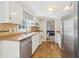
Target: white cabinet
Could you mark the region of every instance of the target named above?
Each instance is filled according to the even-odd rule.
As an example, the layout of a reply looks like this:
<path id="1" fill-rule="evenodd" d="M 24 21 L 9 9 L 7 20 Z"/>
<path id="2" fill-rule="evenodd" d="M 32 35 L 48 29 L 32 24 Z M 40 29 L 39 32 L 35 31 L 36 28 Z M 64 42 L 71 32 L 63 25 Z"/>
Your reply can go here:
<path id="1" fill-rule="evenodd" d="M 31 20 L 30 21 L 30 26 L 35 26 L 35 21 Z"/>
<path id="2" fill-rule="evenodd" d="M 39 34 L 35 34 L 37 35 L 32 36 L 32 55 L 38 47 L 39 45 Z"/>
<path id="3" fill-rule="evenodd" d="M 37 48 L 37 38 L 35 34 L 33 37 L 32 35 L 32 55 L 34 53 Z"/>
<path id="4" fill-rule="evenodd" d="M 0 59 L 2 56 L 2 41 L 0 41 Z"/>
<path id="5" fill-rule="evenodd" d="M 2 58 L 19 58 L 20 56 L 20 42 L 16 41 L 4 41 L 3 39 L 2 44 Z"/>
<path id="6" fill-rule="evenodd" d="M 43 32 L 40 32 L 39 39 L 39 45 L 41 45 L 43 40 Z"/>
<path id="7" fill-rule="evenodd" d="M 23 38 L 23 40 L 19 41 L 14 41 L 2 40 L 2 48 L 1 46 L 2 50 L 1 52 L 0 50 L 0 54 L 2 51 L 1 57 L 4 58 L 30 58 L 32 55 L 32 44 L 31 37 L 27 37 L 29 38 Z"/>
<path id="8" fill-rule="evenodd" d="M 0 0 L 0 23 L 10 22 L 9 21 L 9 2 L 8 1 L 2 2 Z"/>
<path id="9" fill-rule="evenodd" d="M 32 55 L 34 53 L 36 49 L 35 46 L 36 45 L 35 40 L 36 40 L 33 35 L 32 40 Z"/>
<path id="10" fill-rule="evenodd" d="M 35 26 L 39 27 L 40 21 L 37 17 L 33 17 L 35 24 Z"/>
<path id="11" fill-rule="evenodd" d="M 21 3 L 16 2 L 12 2 L 14 1 L 10 2 L 8 1 L 2 2 L 0 0 L 0 23 L 8 23 L 21 24 L 23 19 L 23 10 L 22 5 L 19 4 Z"/>
<path id="12" fill-rule="evenodd" d="M 39 45 L 39 32 L 36 36 L 36 47 L 40 46 Z"/>
<path id="13" fill-rule="evenodd" d="M 13 23 L 18 24 L 22 24 L 23 16 L 23 9 L 21 5 L 19 5 L 21 4 L 17 2 L 13 2 L 13 1 L 9 3 L 10 12 L 9 10 L 10 14 L 10 21 Z"/>
<path id="14" fill-rule="evenodd" d="M 33 35 L 32 37 L 29 37 L 29 38 L 25 38 L 24 41 L 8 41 L 8 40 L 3 40 L 2 41 L 0 40 L 0 57 L 3 57 L 3 58 L 19 58 L 24 56 L 27 55 L 27 56 L 33 54 L 36 50 L 42 41 L 41 36 L 42 32 L 39 32 Z M 31 46 L 31 41 L 29 41 L 30 39 L 32 39 L 32 46 Z M 26 45 L 25 43 L 27 43 Z M 33 52 L 31 53 L 31 51 Z M 23 50 L 26 50 L 26 51 Z M 33 49 L 31 50 L 31 49 Z M 27 53 L 27 52 L 29 52 Z M 28 40 L 27 39 L 28 39 Z M 27 41 L 27 42 L 26 42 Z M 24 42 L 25 42 L 25 43 Z M 29 42 L 30 42 L 30 43 Z M 27 48 L 28 47 L 28 48 Z M 25 52 L 25 53 L 24 52 Z M 30 54 L 31 53 L 31 54 Z"/>
<path id="15" fill-rule="evenodd" d="M 42 34 L 43 36 L 42 32 L 37 33 L 36 35 L 32 36 L 32 54 L 35 52 L 39 45 L 41 45 L 42 41 Z"/>

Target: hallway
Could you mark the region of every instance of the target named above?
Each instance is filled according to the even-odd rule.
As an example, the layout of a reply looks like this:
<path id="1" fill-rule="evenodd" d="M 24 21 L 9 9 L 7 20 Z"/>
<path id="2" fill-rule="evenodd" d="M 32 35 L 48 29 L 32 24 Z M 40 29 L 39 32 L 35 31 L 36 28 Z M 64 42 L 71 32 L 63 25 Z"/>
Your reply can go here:
<path id="1" fill-rule="evenodd" d="M 57 44 L 52 42 L 44 41 L 46 42 L 43 42 L 41 46 L 37 48 L 37 49 L 33 56 L 31 57 L 34 58 L 61 58 L 62 56 L 62 54 Z"/>

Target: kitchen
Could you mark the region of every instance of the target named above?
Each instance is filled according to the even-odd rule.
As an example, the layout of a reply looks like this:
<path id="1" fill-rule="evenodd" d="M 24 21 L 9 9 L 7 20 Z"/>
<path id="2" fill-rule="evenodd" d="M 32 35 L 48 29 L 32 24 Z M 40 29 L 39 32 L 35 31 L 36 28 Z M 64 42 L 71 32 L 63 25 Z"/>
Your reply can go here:
<path id="1" fill-rule="evenodd" d="M 1 54 L 0 52 L 0 57 L 1 57 L 5 58 L 10 57 L 8 58 L 13 57 L 17 58 L 22 57 L 31 57 L 32 55 L 40 44 L 42 43 L 43 35 L 42 29 L 41 31 L 39 28 L 39 23 L 40 19 L 39 21 L 36 17 L 31 16 L 27 11 L 26 13 L 26 8 L 23 7 L 25 6 L 22 6 L 20 2 L 10 2 L 6 1 L 8 2 L 0 2 L 0 10 L 1 8 L 0 12 L 1 10 L 0 15 L 0 21 L 1 19 L 0 24 L 0 36 L 1 34 L 0 39 L 0 48 L 1 48 L 0 50 Z M 26 54 L 25 52 L 26 50 Z"/>
<path id="2" fill-rule="evenodd" d="M 59 2 L 54 1 L 56 2 L 51 1 L 53 2 L 42 1 L 44 2 L 38 1 L 39 2 L 35 1 L 36 2 L 30 1 L 32 2 L 28 1 L 24 2 L 25 1 L 0 1 L 0 58 L 30 58 L 34 55 L 38 48 L 39 47 L 41 46 L 43 42 L 46 42 L 47 37 L 46 33 L 47 29 L 46 30 L 47 26 L 47 21 L 50 20 L 54 20 L 54 33 L 55 31 L 54 41 L 57 45 L 59 49 L 60 49 L 64 48 L 62 46 L 63 44 L 62 37 L 63 39 L 62 35 L 64 35 L 63 31 L 62 21 L 64 19 L 68 19 L 72 18 L 73 20 L 74 16 L 76 20 L 77 19 L 76 16 L 78 16 L 74 10 L 78 9 L 76 8 L 77 6 L 77 2 L 71 2 L 67 1 L 66 3 L 65 1 Z M 72 7 L 68 10 L 66 7 L 66 11 L 62 11 L 61 8 L 62 8 L 63 10 L 66 5 L 69 5 L 69 7 Z M 51 9 L 53 3 L 54 5 L 53 7 L 60 8 L 54 11 L 56 12 L 54 13 L 52 8 Z M 65 31 L 69 30 L 66 27 L 66 30 L 64 30 Z M 70 18 L 65 18 L 69 16 L 70 16 Z M 52 17 L 51 12 L 53 13 L 53 15 Z M 73 25 L 72 27 L 71 30 L 73 29 Z M 45 7 L 45 11 L 44 9 Z M 73 24 L 73 22 L 71 23 Z M 41 12 L 38 12 L 39 11 Z"/>

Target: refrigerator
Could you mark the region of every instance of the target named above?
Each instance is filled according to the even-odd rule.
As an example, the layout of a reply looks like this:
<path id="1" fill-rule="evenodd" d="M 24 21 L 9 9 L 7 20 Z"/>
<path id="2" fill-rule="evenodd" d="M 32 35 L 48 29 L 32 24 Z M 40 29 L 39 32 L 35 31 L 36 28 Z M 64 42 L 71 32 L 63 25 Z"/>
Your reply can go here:
<path id="1" fill-rule="evenodd" d="M 74 57 L 74 20 L 68 19 L 70 20 L 64 20 L 63 23 L 63 45 L 65 57 Z"/>
<path id="2" fill-rule="evenodd" d="M 62 21 L 62 45 L 61 43 L 63 50 L 64 48 L 64 55 L 66 56 L 63 56 L 67 58 L 71 58 L 78 57 L 79 56 L 79 52 L 78 54 L 79 50 L 79 46 L 77 45 L 79 45 L 78 36 L 78 20 L 77 16 L 71 16 L 73 17 L 63 20 Z"/>
<path id="3" fill-rule="evenodd" d="M 62 41 L 61 45 L 64 51 L 64 55 L 66 55 L 63 57 L 70 58 L 79 58 L 79 45 L 78 32 L 79 32 L 78 28 L 78 24 L 79 20 L 77 19 L 79 19 L 78 14 L 79 16 L 79 10 L 78 12 L 79 8 L 79 2 L 76 2 L 74 7 L 73 14 L 67 15 L 64 19 L 63 17 L 61 24 L 62 22 Z"/>

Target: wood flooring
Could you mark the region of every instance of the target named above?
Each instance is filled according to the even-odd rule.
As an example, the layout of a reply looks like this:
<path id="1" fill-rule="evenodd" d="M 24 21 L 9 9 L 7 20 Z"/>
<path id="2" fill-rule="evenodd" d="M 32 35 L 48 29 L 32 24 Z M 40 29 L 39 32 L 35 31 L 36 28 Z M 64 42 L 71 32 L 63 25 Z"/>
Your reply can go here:
<path id="1" fill-rule="evenodd" d="M 42 43 L 35 52 L 32 57 L 33 58 L 61 58 L 62 56 L 62 54 L 57 44 L 53 42 L 50 42 L 46 41 Z"/>

